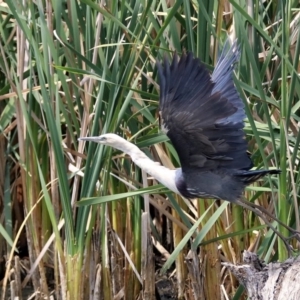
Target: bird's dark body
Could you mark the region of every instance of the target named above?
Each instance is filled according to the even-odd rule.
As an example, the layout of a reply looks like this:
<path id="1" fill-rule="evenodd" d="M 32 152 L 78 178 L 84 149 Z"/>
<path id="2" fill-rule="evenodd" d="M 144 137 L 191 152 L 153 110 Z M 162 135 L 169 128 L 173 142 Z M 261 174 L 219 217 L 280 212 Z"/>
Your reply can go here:
<path id="1" fill-rule="evenodd" d="M 203 198 L 211 198 L 230 201 L 231 202 L 236 202 L 240 197 L 245 187 L 249 184 L 257 180 L 261 177 L 267 174 L 279 174 L 278 170 L 269 170 L 247 171 L 236 172 L 234 171 L 229 171 L 220 169 L 216 171 L 205 171 L 200 174 L 198 170 L 194 169 L 184 174 L 179 168 L 176 178 L 176 186 L 181 195 L 190 199 L 198 197 Z"/>
<path id="2" fill-rule="evenodd" d="M 178 154 L 181 164 L 181 169 L 177 171 L 176 184 L 178 191 L 187 198 L 201 197 L 221 199 L 235 202 L 241 195 L 246 185 L 250 184 L 268 173 L 279 174 L 280 170 L 249 170 L 254 166 L 247 152 L 247 144 L 243 130 L 245 115 L 243 103 L 234 85 L 232 77 L 234 65 L 239 56 L 239 49 L 234 44 L 229 51 L 224 50 L 211 77 L 205 66 L 198 59 L 194 58 L 192 53 L 183 54 L 179 62 L 176 53 L 171 64 L 165 58 L 164 65 L 158 64 L 158 68 L 160 83 L 160 121 Z"/>

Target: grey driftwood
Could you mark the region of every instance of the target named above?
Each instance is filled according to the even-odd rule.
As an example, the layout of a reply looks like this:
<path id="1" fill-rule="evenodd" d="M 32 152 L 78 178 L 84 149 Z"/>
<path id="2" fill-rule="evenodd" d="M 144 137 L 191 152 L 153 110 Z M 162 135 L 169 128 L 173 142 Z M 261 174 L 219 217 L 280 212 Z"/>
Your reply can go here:
<path id="1" fill-rule="evenodd" d="M 227 266 L 232 273 L 234 274 L 241 284 L 245 286 L 249 299 L 254 300 L 300 300 L 300 257 L 287 259 L 285 262 L 279 263 L 272 263 L 266 264 L 262 261 L 261 261 L 257 255 L 248 251 L 244 251 L 243 255 L 244 265 L 236 265 L 229 263 L 222 263 L 222 265 Z"/>

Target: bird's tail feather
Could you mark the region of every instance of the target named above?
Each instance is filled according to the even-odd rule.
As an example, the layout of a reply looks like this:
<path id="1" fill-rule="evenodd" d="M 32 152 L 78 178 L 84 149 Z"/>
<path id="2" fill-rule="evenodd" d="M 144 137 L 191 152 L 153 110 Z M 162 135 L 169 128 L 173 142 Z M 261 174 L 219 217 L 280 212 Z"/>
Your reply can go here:
<path id="1" fill-rule="evenodd" d="M 252 183 L 256 181 L 260 178 L 268 174 L 280 174 L 281 172 L 282 171 L 277 169 L 274 169 L 270 170 L 261 170 L 249 171 L 245 171 L 241 173 L 238 174 L 238 177 L 247 185 Z"/>

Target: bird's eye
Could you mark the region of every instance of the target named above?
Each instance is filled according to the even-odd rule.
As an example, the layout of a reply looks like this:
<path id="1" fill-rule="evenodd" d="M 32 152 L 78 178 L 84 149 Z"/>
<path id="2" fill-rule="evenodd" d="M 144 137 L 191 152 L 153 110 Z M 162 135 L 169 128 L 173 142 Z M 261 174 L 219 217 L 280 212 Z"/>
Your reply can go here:
<path id="1" fill-rule="evenodd" d="M 100 137 L 100 139 L 99 140 L 103 142 L 106 142 L 107 138 L 106 140 L 106 137 Z"/>

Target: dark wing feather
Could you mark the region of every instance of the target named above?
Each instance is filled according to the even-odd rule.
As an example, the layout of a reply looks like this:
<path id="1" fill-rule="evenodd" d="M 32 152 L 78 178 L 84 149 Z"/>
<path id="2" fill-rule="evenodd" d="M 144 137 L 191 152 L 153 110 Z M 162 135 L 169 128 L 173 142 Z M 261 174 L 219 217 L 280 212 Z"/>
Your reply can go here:
<path id="1" fill-rule="evenodd" d="M 230 101 L 237 109 L 236 113 L 229 117 L 227 121 L 229 122 L 238 123 L 243 127 L 243 121 L 246 117 L 244 109 L 244 105 L 234 85 L 232 78 L 233 69 L 236 61 L 240 58 L 240 50 L 235 41 L 228 51 L 229 41 L 227 40 L 225 44 L 222 52 L 219 58 L 216 66 L 212 75 L 212 80 L 215 84 L 213 91 L 213 93 L 217 92 L 221 92 L 223 97 L 230 100 Z M 226 120 L 222 120 L 223 122 Z"/>
<path id="2" fill-rule="evenodd" d="M 202 170 L 212 170 L 220 168 L 249 170 L 253 165 L 247 154 L 247 145 L 243 130 L 244 125 L 243 120 L 245 116 L 242 102 L 234 86 L 232 78 L 233 65 L 239 55 L 237 48 L 233 46 L 226 55 L 224 51 L 211 78 L 207 69 L 198 59 L 194 58 L 192 53 L 183 54 L 180 61 L 175 53 L 171 66 L 165 57 L 163 66 L 157 62 L 160 84 L 160 113 L 161 125 L 172 142 L 179 156 L 183 170 L 196 167 Z"/>

